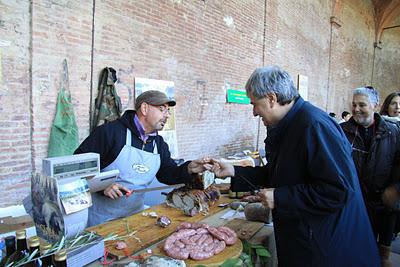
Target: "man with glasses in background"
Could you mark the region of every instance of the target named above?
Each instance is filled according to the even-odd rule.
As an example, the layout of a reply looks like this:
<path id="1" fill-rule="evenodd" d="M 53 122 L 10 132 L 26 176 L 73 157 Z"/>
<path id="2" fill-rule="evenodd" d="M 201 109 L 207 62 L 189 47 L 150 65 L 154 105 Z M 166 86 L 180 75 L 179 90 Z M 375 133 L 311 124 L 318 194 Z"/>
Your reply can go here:
<path id="1" fill-rule="evenodd" d="M 390 260 L 390 249 L 396 218 L 400 196 L 400 164 L 399 160 L 400 154 L 400 135 L 399 130 L 395 124 L 384 120 L 376 111 L 379 104 L 379 96 L 377 91 L 372 87 L 368 86 L 355 89 L 353 92 L 352 107 L 352 118 L 348 121 L 340 124 L 343 130 L 352 146 L 352 156 L 355 164 L 371 224 L 378 243 L 382 266 L 392 266 Z"/>
<path id="2" fill-rule="evenodd" d="M 160 91 L 150 90 L 139 95 L 135 102 L 135 110 L 128 110 L 117 120 L 97 127 L 83 142 L 76 150 L 75 154 L 94 152 L 100 154 L 100 165 L 102 172 L 116 169 L 120 170 L 120 175 L 115 183 L 101 192 L 92 193 L 93 204 L 89 209 L 88 226 L 96 225 L 111 220 L 128 216 L 143 210 L 144 206 L 144 193 L 135 193 L 135 189 L 145 189 L 156 177 L 161 183 L 170 184 L 189 183 L 193 179 L 191 174 L 202 172 L 204 168 L 201 161 L 191 161 L 178 166 L 171 157 L 168 145 L 157 132 L 163 129 L 170 115 L 170 107 L 176 106 L 176 102 Z M 129 197 L 122 197 L 128 193 Z"/>

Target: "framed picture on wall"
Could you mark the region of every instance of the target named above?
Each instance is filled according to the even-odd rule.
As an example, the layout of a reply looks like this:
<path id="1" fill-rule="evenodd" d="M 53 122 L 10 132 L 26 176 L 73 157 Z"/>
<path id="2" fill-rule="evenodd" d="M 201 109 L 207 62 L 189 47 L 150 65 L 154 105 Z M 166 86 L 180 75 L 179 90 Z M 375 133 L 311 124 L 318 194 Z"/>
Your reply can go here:
<path id="1" fill-rule="evenodd" d="M 166 94 L 168 98 L 174 98 L 174 82 L 170 81 L 152 79 L 144 78 L 135 78 L 134 82 L 135 88 L 135 98 L 145 91 L 152 90 L 157 90 L 162 92 Z M 171 153 L 171 158 L 178 158 L 179 156 L 178 152 L 176 132 L 175 123 L 175 110 L 173 107 L 171 110 L 171 115 L 168 120 L 162 131 L 159 131 L 159 135 L 163 136 L 164 139 L 168 145 Z"/>
<path id="2" fill-rule="evenodd" d="M 300 95 L 304 100 L 308 101 L 308 77 L 303 75 L 298 74 L 298 80 L 297 87 Z"/>

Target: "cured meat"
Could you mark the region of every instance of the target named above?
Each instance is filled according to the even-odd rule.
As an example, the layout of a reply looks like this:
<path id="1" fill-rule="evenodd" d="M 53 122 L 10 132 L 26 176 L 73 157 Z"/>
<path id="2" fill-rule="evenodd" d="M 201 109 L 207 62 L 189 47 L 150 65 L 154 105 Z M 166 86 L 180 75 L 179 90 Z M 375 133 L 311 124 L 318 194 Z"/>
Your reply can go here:
<path id="1" fill-rule="evenodd" d="M 193 174 L 194 178 L 192 183 L 187 185 L 189 188 L 194 189 L 204 190 L 206 189 L 214 183 L 215 179 L 215 174 L 209 171 L 204 171 L 203 173 Z"/>
<path id="2" fill-rule="evenodd" d="M 255 203 L 256 202 L 261 202 L 261 198 L 259 196 L 255 195 L 247 195 L 249 196 L 245 196 L 240 200 L 243 202 Z"/>
<path id="3" fill-rule="evenodd" d="M 237 236 L 235 232 L 229 228 L 224 226 L 216 228 L 203 223 L 194 223 L 184 222 L 177 227 L 177 231 L 168 237 L 163 248 L 166 254 L 171 257 L 177 259 L 186 259 L 190 258 L 194 260 L 203 260 L 211 257 L 223 251 L 227 245 L 233 245 L 237 240 Z"/>
<path id="4" fill-rule="evenodd" d="M 167 205 L 176 208 L 183 210 L 186 215 L 193 216 L 199 213 L 207 213 L 210 206 L 214 205 L 220 196 L 220 191 L 213 185 L 204 190 L 192 189 L 187 186 L 175 189 L 167 194 L 166 201 Z"/>
<path id="5" fill-rule="evenodd" d="M 122 250 L 126 248 L 127 248 L 127 244 L 126 243 L 122 241 L 117 241 L 119 242 L 116 242 L 115 248 L 118 250 Z"/>
<path id="6" fill-rule="evenodd" d="M 158 218 L 156 224 L 160 226 L 165 228 L 166 227 L 171 224 L 171 220 L 166 216 L 162 216 Z"/>
<path id="7" fill-rule="evenodd" d="M 236 243 L 237 239 L 237 234 L 231 229 L 227 227 L 222 226 L 217 228 L 211 227 L 208 230 L 211 234 L 219 240 L 223 241 L 228 245 L 232 245 Z"/>

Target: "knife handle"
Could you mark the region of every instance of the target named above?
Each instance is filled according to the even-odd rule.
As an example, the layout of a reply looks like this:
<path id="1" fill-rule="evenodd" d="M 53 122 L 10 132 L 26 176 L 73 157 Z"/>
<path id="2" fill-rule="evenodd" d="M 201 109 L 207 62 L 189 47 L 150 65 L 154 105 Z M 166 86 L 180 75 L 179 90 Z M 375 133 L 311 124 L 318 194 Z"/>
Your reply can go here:
<path id="1" fill-rule="evenodd" d="M 124 194 L 127 199 L 134 191 L 135 190 L 123 191 L 121 190 L 123 194 L 123 196 Z"/>

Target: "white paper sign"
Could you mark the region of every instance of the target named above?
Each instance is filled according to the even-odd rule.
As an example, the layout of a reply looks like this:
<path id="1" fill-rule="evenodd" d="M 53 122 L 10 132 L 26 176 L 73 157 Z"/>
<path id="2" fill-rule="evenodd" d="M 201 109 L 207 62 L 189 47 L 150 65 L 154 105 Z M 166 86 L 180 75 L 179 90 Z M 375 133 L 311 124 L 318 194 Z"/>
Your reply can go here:
<path id="1" fill-rule="evenodd" d="M 304 100 L 308 101 L 308 77 L 303 75 L 298 74 L 298 90 L 300 95 Z"/>

